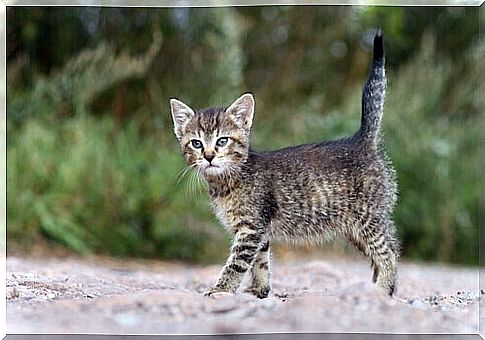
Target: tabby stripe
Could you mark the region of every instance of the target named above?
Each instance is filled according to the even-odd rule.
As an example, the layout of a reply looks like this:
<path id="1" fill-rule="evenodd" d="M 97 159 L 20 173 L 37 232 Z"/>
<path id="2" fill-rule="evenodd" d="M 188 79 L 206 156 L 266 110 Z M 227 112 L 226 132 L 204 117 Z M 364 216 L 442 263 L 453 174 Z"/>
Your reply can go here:
<path id="1" fill-rule="evenodd" d="M 205 128 L 201 122 L 202 118 L 202 115 L 199 114 L 198 116 L 197 123 L 201 131 L 205 133 L 207 132 Z"/>
<path id="2" fill-rule="evenodd" d="M 244 222 L 239 222 L 235 224 L 233 228 L 236 232 L 236 234 L 238 230 L 243 227 L 246 227 L 251 230 L 254 230 L 255 227 L 254 224 L 247 222 L 242 221 Z"/>
<path id="3" fill-rule="evenodd" d="M 232 139 L 234 143 L 238 144 L 240 147 L 245 148 L 245 144 L 242 142 L 237 138 L 233 137 L 230 138 Z"/>
<path id="4" fill-rule="evenodd" d="M 247 268 L 245 268 L 235 263 L 234 263 L 230 265 L 229 264 L 228 268 L 239 273 L 243 273 L 247 271 Z"/>
<path id="5" fill-rule="evenodd" d="M 258 247 L 251 244 L 237 244 L 239 245 L 235 245 L 232 252 L 239 253 L 247 251 L 255 252 L 256 251 Z"/>
<path id="6" fill-rule="evenodd" d="M 250 264 L 253 260 L 255 256 L 255 253 L 250 254 L 246 254 L 242 253 L 244 254 L 237 254 L 235 259 L 237 260 L 241 260 L 248 264 Z"/>
<path id="7" fill-rule="evenodd" d="M 260 234 L 256 233 L 251 233 L 253 234 L 248 234 L 242 237 L 241 236 L 240 242 L 243 243 L 248 243 L 259 244 L 259 241 L 260 243 L 262 237 Z"/>
<path id="8" fill-rule="evenodd" d="M 268 251 L 269 247 L 269 241 L 266 241 L 263 245 L 260 250 L 261 252 L 265 252 Z"/>
<path id="9" fill-rule="evenodd" d="M 387 248 L 386 248 L 382 250 L 377 252 L 377 254 L 381 256 L 386 259 L 388 259 L 389 252 Z M 384 256 L 385 254 L 385 258 Z"/>

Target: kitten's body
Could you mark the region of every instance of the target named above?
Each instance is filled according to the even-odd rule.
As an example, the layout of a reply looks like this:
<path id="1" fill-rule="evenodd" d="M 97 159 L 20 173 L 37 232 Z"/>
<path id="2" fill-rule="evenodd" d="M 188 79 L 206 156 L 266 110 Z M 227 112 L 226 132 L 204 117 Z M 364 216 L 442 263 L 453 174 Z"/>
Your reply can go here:
<path id="1" fill-rule="evenodd" d="M 345 233 L 352 230 L 352 223 L 367 224 L 373 215 L 366 213 L 370 210 L 386 215 L 390 213 L 396 190 L 393 178 L 393 171 L 375 148 L 364 147 L 358 133 L 354 137 L 338 141 L 302 145 L 269 152 L 251 152 L 238 177 L 230 186 L 217 181 L 209 181 L 209 189 L 213 207 L 223 224 L 232 228 L 233 224 L 227 223 L 231 218 L 231 212 L 239 207 L 250 206 L 253 214 L 262 216 L 261 223 L 267 224 L 267 230 L 271 238 L 278 238 L 317 243 L 336 233 Z"/>
<path id="2" fill-rule="evenodd" d="M 209 109 L 195 112 L 177 99 L 171 102 L 176 134 L 180 141 L 187 163 L 198 170 L 208 183 L 212 206 L 218 218 L 234 236 L 231 253 L 216 284 L 207 294 L 222 291 L 235 292 L 247 270 L 251 270 L 252 284 L 247 290 L 259 297 L 266 297 L 270 290 L 269 253 L 269 241 L 275 237 L 286 240 L 320 243 L 330 236 L 340 235 L 346 238 L 371 259 L 374 270 L 374 279 L 391 294 L 394 292 L 398 249 L 391 213 L 395 203 L 397 187 L 394 178 L 394 172 L 378 148 L 379 131 L 385 90 L 384 62 L 382 44 L 382 37 L 377 35 L 374 44 L 374 59 L 372 71 L 364 91 L 361 129 L 353 136 L 342 140 L 302 145 L 269 152 L 254 152 L 249 150 L 249 138 L 254 106 L 252 95 L 246 93 L 227 109 Z"/>

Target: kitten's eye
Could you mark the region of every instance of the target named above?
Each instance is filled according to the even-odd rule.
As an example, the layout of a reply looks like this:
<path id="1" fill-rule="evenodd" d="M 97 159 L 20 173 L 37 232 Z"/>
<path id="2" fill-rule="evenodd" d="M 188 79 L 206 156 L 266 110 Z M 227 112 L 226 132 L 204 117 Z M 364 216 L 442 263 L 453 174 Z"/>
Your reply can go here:
<path id="1" fill-rule="evenodd" d="M 203 145 L 201 141 L 196 139 L 192 139 L 194 140 L 191 140 L 191 143 L 194 148 L 199 149 L 203 147 Z"/>
<path id="2" fill-rule="evenodd" d="M 228 141 L 228 137 L 223 137 L 219 138 L 216 142 L 216 145 L 220 147 L 224 147 L 227 143 Z"/>

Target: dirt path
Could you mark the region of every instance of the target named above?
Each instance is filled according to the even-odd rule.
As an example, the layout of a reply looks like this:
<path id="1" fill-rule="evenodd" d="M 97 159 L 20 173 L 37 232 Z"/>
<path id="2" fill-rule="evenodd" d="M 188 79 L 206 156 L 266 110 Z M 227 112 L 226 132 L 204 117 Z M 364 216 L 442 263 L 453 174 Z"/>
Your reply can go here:
<path id="1" fill-rule="evenodd" d="M 401 264 L 397 299 L 391 299 L 370 282 L 371 272 L 367 263 L 352 259 L 343 260 L 324 259 L 285 261 L 274 261 L 273 280 L 273 291 L 269 298 L 260 300 L 243 293 L 206 298 L 201 294 L 216 278 L 220 266 L 199 267 L 150 261 L 125 261 L 102 258 L 80 259 L 31 259 L 7 257 L 7 333 L 65 333 L 196 334 L 274 332 L 327 332 L 478 333 L 478 302 L 480 298 L 478 283 L 478 270 L 472 269 L 429 265 Z"/>

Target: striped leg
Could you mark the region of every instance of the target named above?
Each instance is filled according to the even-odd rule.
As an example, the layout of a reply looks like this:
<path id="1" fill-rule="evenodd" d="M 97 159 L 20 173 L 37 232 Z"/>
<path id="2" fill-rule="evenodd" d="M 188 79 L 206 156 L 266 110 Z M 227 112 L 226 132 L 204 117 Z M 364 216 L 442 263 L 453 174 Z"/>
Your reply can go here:
<path id="1" fill-rule="evenodd" d="M 262 246 L 258 253 L 251 269 L 251 285 L 245 291 L 254 295 L 259 298 L 266 298 L 271 290 L 270 281 L 270 246 L 269 241 L 265 241 Z"/>
<path id="2" fill-rule="evenodd" d="M 380 286 L 387 290 L 390 295 L 394 294 L 396 286 L 397 268 L 397 263 L 399 255 L 399 248 L 396 237 L 394 236 L 395 228 L 392 222 L 389 221 L 383 225 L 385 226 L 383 235 L 376 240 L 375 244 L 375 248 L 371 250 L 370 255 L 375 266 L 375 271 L 374 273 L 375 281 Z"/>
<path id="3" fill-rule="evenodd" d="M 223 268 L 215 285 L 206 292 L 204 295 L 209 296 L 214 293 L 219 292 L 228 292 L 235 293 L 243 278 L 245 273 L 249 270 L 257 255 L 263 239 L 263 234 L 250 226 L 240 228 L 235 235 L 230 255 Z"/>
<path id="4" fill-rule="evenodd" d="M 399 252 L 397 241 L 394 235 L 395 230 L 392 222 L 387 221 L 379 222 L 373 221 L 364 227 L 356 234 L 352 234 L 348 235 L 349 240 L 361 251 L 370 258 L 373 270 L 373 281 L 386 290 L 389 295 L 393 295 L 395 290 L 397 269 L 397 263 Z"/>

